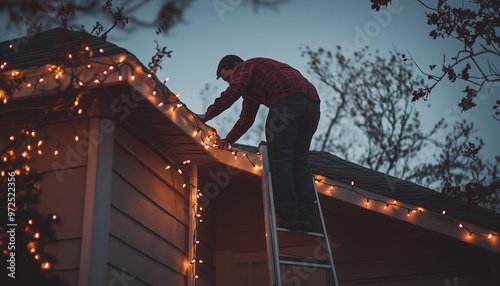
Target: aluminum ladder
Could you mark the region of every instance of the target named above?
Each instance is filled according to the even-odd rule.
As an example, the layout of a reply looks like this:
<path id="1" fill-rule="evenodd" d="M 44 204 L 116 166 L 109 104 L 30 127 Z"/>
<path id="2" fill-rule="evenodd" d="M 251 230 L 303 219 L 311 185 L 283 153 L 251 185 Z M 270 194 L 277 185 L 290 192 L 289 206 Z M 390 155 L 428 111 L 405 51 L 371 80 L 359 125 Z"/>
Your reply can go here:
<path id="1" fill-rule="evenodd" d="M 277 220 L 275 212 L 273 195 L 272 182 L 268 159 L 267 146 L 265 142 L 259 143 L 259 149 L 262 162 L 262 179 L 263 201 L 265 216 L 266 238 L 266 242 L 268 257 L 268 263 L 270 283 L 271 286 L 283 286 L 283 280 L 281 266 L 286 265 L 306 267 L 310 268 L 325 269 L 329 275 L 329 279 L 326 285 L 339 286 L 337 277 L 333 261 L 331 248 L 326 229 L 317 191 L 313 181 L 316 199 L 315 204 L 317 226 L 322 229 L 318 232 L 308 232 L 292 230 L 277 227 Z M 304 257 L 281 254 L 279 244 L 278 233 L 290 233 L 294 235 L 300 235 L 312 237 L 316 237 L 324 252 L 326 257 L 316 258 L 318 257 Z"/>

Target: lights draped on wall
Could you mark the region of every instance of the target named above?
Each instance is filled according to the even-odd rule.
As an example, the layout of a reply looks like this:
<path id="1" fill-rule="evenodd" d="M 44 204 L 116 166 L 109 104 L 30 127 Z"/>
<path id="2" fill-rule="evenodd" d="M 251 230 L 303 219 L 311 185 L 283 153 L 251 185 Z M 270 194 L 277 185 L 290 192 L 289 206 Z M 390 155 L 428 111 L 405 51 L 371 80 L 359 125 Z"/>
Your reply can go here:
<path id="1" fill-rule="evenodd" d="M 10 64 L 5 60 L 0 66 L 0 75 L 4 79 L 0 85 L 0 100 L 5 106 L 13 99 L 13 95 L 17 90 L 27 93 L 29 97 L 46 94 L 63 93 L 63 97 L 58 100 L 53 106 L 45 107 L 44 115 L 29 126 L 15 130 L 8 136 L 8 143 L 1 154 L 1 158 L 5 163 L 17 156 L 29 160 L 35 157 L 50 156 L 60 156 L 64 146 L 61 139 L 54 136 L 37 132 L 47 115 L 53 112 L 65 111 L 70 115 L 78 117 L 88 113 L 82 103 L 90 93 L 88 89 L 103 86 L 109 83 L 123 82 L 134 83 L 140 75 L 152 89 L 151 95 L 143 95 L 166 113 L 175 112 L 184 105 L 179 99 L 180 94 L 172 94 L 165 85 L 169 78 L 162 83 L 144 67 L 133 60 L 127 60 L 128 55 L 121 55 L 103 56 L 104 49 L 81 44 L 81 51 L 66 53 L 59 64 L 51 64 L 25 69 L 9 70 Z M 242 158 L 247 161 L 257 170 L 258 168 L 244 151 L 222 146 L 218 143 L 220 139 L 215 128 L 207 128 L 197 115 L 185 107 L 184 112 L 189 112 L 194 119 L 191 135 L 207 150 L 213 148 L 222 152 L 231 152 L 235 160 Z M 180 162 L 173 162 L 160 151 L 161 156 L 167 163 L 165 170 L 176 172 L 184 178 L 183 188 L 191 187 L 195 189 L 197 198 L 202 196 L 202 191 L 190 183 L 188 166 L 192 161 L 188 158 Z M 198 225 L 203 221 L 201 213 L 203 208 L 195 201 L 193 206 L 195 226 L 193 249 L 193 256 L 190 260 L 193 276 L 196 280 L 199 276 L 196 271 L 196 265 L 204 262 L 198 255 L 196 249 L 200 242 L 198 235 Z M 75 142 L 80 142 L 85 136 L 69 121 L 73 132 L 72 137 Z M 16 174 L 23 172 L 30 172 L 31 168 L 28 163 L 21 169 L 16 169 Z M 48 270 L 51 266 L 50 262 L 42 262 L 41 267 Z M 38 260 L 40 255 L 35 253 L 35 249 L 31 243 L 30 249 Z M 9 170 L 2 170 L 0 174 L 3 178 Z M 54 145 L 46 143 L 50 141 L 55 141 Z M 29 220 L 30 226 L 34 220 Z M 154 96 L 153 100 L 147 96 Z M 172 108 L 165 109 L 165 105 Z"/>

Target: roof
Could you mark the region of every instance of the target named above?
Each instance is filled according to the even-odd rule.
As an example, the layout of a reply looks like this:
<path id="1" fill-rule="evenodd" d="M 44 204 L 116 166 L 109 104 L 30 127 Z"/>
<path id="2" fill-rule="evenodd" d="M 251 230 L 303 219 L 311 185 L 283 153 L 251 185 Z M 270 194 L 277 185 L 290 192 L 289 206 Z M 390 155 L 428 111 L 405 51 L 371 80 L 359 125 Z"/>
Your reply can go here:
<path id="1" fill-rule="evenodd" d="M 64 63 L 69 53 L 97 58 L 92 67 L 86 70 L 85 78 L 90 79 L 89 86 L 95 88 L 106 88 L 102 83 L 92 83 L 96 72 L 102 74 L 102 68 L 107 69 L 111 61 L 120 72 L 106 75 L 106 84 L 114 84 L 114 88 L 126 84 L 147 99 L 141 104 L 147 105 L 147 118 L 155 114 L 154 124 L 169 124 L 175 127 L 175 135 L 189 140 L 179 141 L 176 146 L 185 146 L 186 141 L 190 141 L 193 147 L 186 151 L 191 157 L 195 152 L 203 160 L 200 152 L 220 162 L 256 175 L 260 175 L 258 151 L 257 147 L 235 144 L 234 147 L 243 152 L 245 156 L 238 156 L 213 147 L 208 137 L 214 134 L 212 128 L 204 124 L 185 106 L 178 107 L 178 97 L 172 95 L 168 88 L 153 75 L 128 51 L 97 37 L 79 32 L 69 31 L 60 28 L 50 30 L 33 37 L 17 39 L 0 43 L 0 62 L 8 61 L 8 65 L 2 68 L 1 72 L 13 69 L 28 69 L 32 80 L 45 75 L 43 65 Z M 428 221 L 419 221 L 420 225 L 456 237 L 457 220 L 468 222 L 482 228 L 500 233 L 500 214 L 480 207 L 469 209 L 465 203 L 446 200 L 442 194 L 414 183 L 387 175 L 342 159 L 330 153 L 313 151 L 309 154 L 311 168 L 316 177 L 321 177 L 335 183 L 340 182 L 349 188 L 354 180 L 356 188 L 388 199 L 400 201 L 432 211 L 434 216 L 433 226 L 429 227 Z M 12 98 L 27 99 L 32 98 L 33 88 L 23 87 Z M 487 242 L 482 245 L 500 251 L 497 233 L 493 243 Z M 344 196 L 332 195 L 334 197 L 359 206 L 363 206 Z M 151 135 L 170 139 L 172 134 L 155 134 L 166 128 L 155 128 L 161 130 Z M 52 87 L 57 83 L 53 80 L 45 80 L 41 86 Z M 112 56 L 128 54 L 123 63 L 121 55 L 119 65 Z M 454 220 L 448 225 L 451 229 L 441 230 L 446 219 Z M 440 214 L 445 208 L 447 216 L 444 220 Z M 136 108 L 140 116 L 144 117 L 143 110 Z M 143 126 L 149 126 L 152 122 L 142 123 L 138 121 Z M 167 100 L 159 94 L 169 94 Z M 395 213 L 381 212 L 396 217 Z M 460 235 L 459 238 L 465 241 L 470 241 Z M 482 244 L 476 240 L 470 243 Z M 133 66 L 132 77 L 129 72 Z M 417 223 L 414 219 L 409 223 Z M 89 50 L 84 48 L 90 46 Z M 173 101 L 168 101 L 173 97 Z"/>
<path id="2" fill-rule="evenodd" d="M 481 207 L 467 208 L 465 202 L 457 202 L 445 197 L 443 194 L 428 188 L 419 185 L 409 181 L 404 180 L 373 170 L 340 158 L 328 152 L 311 151 L 309 160 L 312 173 L 323 176 L 348 185 L 355 181 L 356 187 L 363 189 L 401 201 L 416 205 L 435 212 L 440 213 L 445 210 L 448 215 L 498 232 L 500 231 L 500 214 L 490 210 Z M 250 146 L 235 144 L 236 147 L 253 152 L 258 152 L 258 148 Z"/>
<path id="3" fill-rule="evenodd" d="M 21 69 L 29 67 L 40 66 L 48 64 L 57 64 L 65 60 L 65 57 L 69 54 L 77 55 L 86 46 L 92 46 L 94 50 L 102 56 L 107 56 L 125 52 L 130 54 L 128 51 L 102 39 L 84 32 L 69 31 L 62 28 L 56 28 L 41 33 L 0 43 L 0 61 L 3 63 L 8 57 L 8 65 L 2 70 L 5 71 L 16 69 Z M 99 50 L 102 49 L 102 54 Z"/>

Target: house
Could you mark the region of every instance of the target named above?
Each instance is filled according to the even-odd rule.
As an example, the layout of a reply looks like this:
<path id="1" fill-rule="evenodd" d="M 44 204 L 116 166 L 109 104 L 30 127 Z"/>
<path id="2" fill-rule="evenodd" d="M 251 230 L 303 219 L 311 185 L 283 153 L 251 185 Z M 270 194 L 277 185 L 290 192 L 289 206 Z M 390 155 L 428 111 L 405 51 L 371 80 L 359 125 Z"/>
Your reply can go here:
<path id="1" fill-rule="evenodd" d="M 19 149 L 32 158 L 30 168 L 44 174 L 39 209 L 46 214 L 55 214 L 62 219 L 56 230 L 57 240 L 45 242 L 45 249 L 56 256 L 57 261 L 47 270 L 49 275 L 57 275 L 73 285 L 267 285 L 268 280 L 259 159 L 256 147 L 238 145 L 230 151 L 214 147 L 215 130 L 200 121 L 181 101 L 182 97 L 173 93 L 128 51 L 94 36 L 60 29 L 53 29 L 35 36 L 0 43 L 1 76 L 4 81 L 0 99 L 5 101 L 1 108 L 0 146 L 2 150 L 25 133 Z M 450 204 L 438 193 L 408 182 L 376 172 L 323 152 L 311 152 L 311 162 L 331 242 L 340 285 L 406 285 L 500 285 L 500 214 L 480 208 L 468 209 L 461 203 Z M 325 274 L 318 270 L 293 267 L 283 270 L 288 285 L 326 285 Z M 316 242 L 298 237 L 283 237 L 282 247 L 295 253 L 316 253 Z"/>

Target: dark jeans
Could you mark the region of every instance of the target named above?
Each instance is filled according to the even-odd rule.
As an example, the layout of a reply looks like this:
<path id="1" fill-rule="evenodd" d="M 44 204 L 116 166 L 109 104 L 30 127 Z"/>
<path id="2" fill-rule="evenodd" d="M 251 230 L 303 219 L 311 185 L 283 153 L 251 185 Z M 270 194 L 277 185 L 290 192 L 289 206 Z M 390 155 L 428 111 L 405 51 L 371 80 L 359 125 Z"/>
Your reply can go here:
<path id="1" fill-rule="evenodd" d="M 272 179 L 276 211 L 281 220 L 287 221 L 292 220 L 312 220 L 312 210 L 315 199 L 313 180 L 308 163 L 309 149 L 312 138 L 317 128 L 320 116 L 320 103 L 311 99 L 300 93 L 296 93 L 288 96 L 271 106 L 269 112 L 266 123 L 266 135 L 268 150 L 269 163 Z"/>

